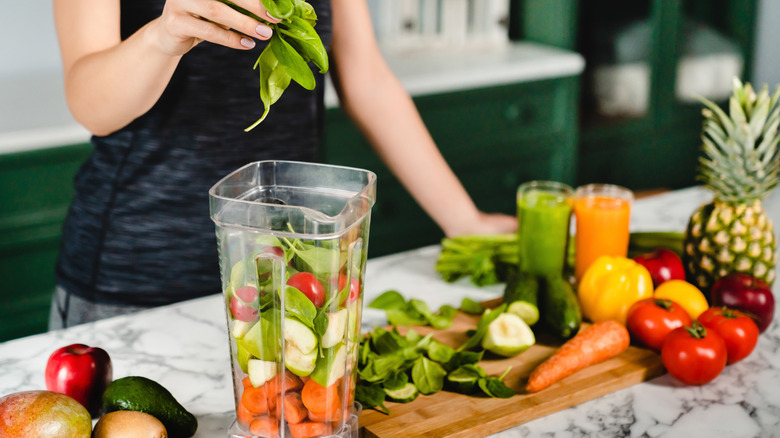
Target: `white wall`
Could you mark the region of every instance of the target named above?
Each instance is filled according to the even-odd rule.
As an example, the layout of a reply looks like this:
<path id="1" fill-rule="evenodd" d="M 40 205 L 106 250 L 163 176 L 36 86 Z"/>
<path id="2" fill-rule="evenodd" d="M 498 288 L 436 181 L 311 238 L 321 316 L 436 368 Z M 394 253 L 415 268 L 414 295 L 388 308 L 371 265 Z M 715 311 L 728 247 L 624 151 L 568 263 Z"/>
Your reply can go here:
<path id="1" fill-rule="evenodd" d="M 0 16 L 0 76 L 19 75 L 44 71 L 61 71 L 60 59 L 52 13 L 52 0 L 24 0 L 20 1 L 2 0 L 3 12 Z"/>
<path id="2" fill-rule="evenodd" d="M 757 25 L 756 44 L 754 58 L 752 82 L 757 85 L 767 83 L 772 90 L 778 84 L 780 84 L 780 0 L 759 0 L 758 10 Z"/>

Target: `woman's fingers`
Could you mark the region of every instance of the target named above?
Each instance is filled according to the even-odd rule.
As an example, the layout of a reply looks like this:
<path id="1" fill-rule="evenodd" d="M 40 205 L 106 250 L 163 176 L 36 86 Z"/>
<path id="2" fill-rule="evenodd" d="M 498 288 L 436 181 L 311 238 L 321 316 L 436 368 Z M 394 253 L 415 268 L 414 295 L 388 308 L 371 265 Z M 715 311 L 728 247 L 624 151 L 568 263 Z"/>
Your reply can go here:
<path id="1" fill-rule="evenodd" d="M 200 0 L 196 4 L 192 13 L 198 17 L 219 24 L 220 26 L 229 28 L 236 32 L 231 33 L 239 32 L 249 37 L 266 40 L 272 36 L 272 30 L 268 25 L 235 10 L 226 4 L 216 0 Z M 237 36 L 224 35 L 214 35 L 209 27 L 202 28 L 207 34 L 208 38 L 203 39 L 219 44 L 223 44 L 223 41 L 229 41 L 235 43 Z M 200 35 L 193 35 L 197 37 L 203 37 Z M 234 44 L 229 47 L 236 47 Z"/>
<path id="2" fill-rule="evenodd" d="M 267 10 L 265 8 L 262 4 L 262 0 L 232 0 L 236 5 L 253 13 L 259 17 L 272 23 L 277 23 L 281 21 L 281 20 L 268 14 Z"/>

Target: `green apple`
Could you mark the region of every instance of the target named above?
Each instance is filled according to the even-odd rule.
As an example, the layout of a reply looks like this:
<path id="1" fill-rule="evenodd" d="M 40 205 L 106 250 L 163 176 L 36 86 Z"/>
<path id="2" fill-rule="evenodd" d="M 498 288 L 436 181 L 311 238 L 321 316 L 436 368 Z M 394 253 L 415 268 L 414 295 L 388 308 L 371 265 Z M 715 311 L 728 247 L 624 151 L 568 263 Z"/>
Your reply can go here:
<path id="1" fill-rule="evenodd" d="M 277 373 L 277 362 L 265 361 L 257 359 L 250 359 L 248 362 L 248 373 L 251 384 L 256 388 L 261 386 L 271 379 L 275 377 Z"/>
<path id="2" fill-rule="evenodd" d="M 516 301 L 511 303 L 507 309 L 507 313 L 515 314 L 521 318 L 525 322 L 530 326 L 534 325 L 539 319 L 539 312 L 537 307 L 533 306 L 526 302 L 522 301 Z"/>
<path id="3" fill-rule="evenodd" d="M 482 347 L 487 350 L 496 354 L 507 357 L 511 357 L 523 352 L 535 343 L 535 337 L 533 332 L 525 321 L 517 315 L 510 313 L 503 313 L 488 325 L 487 331 L 482 341 Z"/>
<path id="4" fill-rule="evenodd" d="M 246 350 L 253 356 L 261 360 L 274 361 L 278 360 L 278 353 L 279 349 L 278 336 L 279 331 L 278 324 L 278 312 L 268 311 L 262 313 L 259 319 L 246 333 L 243 338 L 237 339 L 237 345 Z"/>
<path id="5" fill-rule="evenodd" d="M 328 387 L 344 376 L 346 369 L 346 361 L 347 351 L 346 347 L 343 343 L 323 350 L 323 355 L 317 358 L 316 364 L 314 370 L 310 375 L 311 379 L 324 387 Z"/>
<path id="6" fill-rule="evenodd" d="M 304 354 L 308 353 L 316 349 L 318 344 L 317 338 L 313 330 L 296 319 L 289 317 L 285 317 L 284 322 L 284 339 L 287 347 L 292 346 Z"/>
<path id="7" fill-rule="evenodd" d="M 360 328 L 358 322 L 358 302 L 353 302 L 347 307 L 348 313 L 347 338 L 352 341 L 356 341 L 360 336 Z"/>
<path id="8" fill-rule="evenodd" d="M 329 348 L 334 346 L 343 341 L 348 321 L 348 309 L 341 309 L 336 312 L 328 314 L 328 326 L 321 339 L 321 344 L 323 348 Z"/>
<path id="9" fill-rule="evenodd" d="M 236 343 L 236 359 L 240 368 L 244 373 L 248 373 L 248 361 L 254 357 L 246 348 L 246 344 L 240 341 Z"/>
<path id="10" fill-rule="evenodd" d="M 293 345 L 291 344 L 287 344 L 284 355 L 285 365 L 291 372 L 301 377 L 309 376 L 314 370 L 316 365 L 318 353 L 318 349 L 316 348 L 308 353 L 304 353 Z"/>
<path id="11" fill-rule="evenodd" d="M 231 331 L 232 336 L 237 339 L 244 337 L 249 330 L 255 325 L 256 321 L 247 322 L 249 321 L 242 321 L 237 319 L 233 321 Z"/>

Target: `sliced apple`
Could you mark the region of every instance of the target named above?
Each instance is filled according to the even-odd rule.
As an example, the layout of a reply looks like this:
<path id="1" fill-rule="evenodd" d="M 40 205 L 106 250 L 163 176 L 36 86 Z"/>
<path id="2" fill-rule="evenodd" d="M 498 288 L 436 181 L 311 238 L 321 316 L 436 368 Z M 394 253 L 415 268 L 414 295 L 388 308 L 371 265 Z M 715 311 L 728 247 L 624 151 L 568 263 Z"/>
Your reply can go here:
<path id="1" fill-rule="evenodd" d="M 316 364 L 314 370 L 310 375 L 311 379 L 324 387 L 328 387 L 344 376 L 346 369 L 347 348 L 342 342 L 334 347 L 323 350 L 323 355 L 317 358 Z"/>
<path id="2" fill-rule="evenodd" d="M 535 344 L 535 337 L 533 332 L 525 321 L 517 315 L 510 313 L 503 313 L 488 325 L 487 331 L 482 341 L 482 347 L 496 354 L 507 357 L 512 357 L 524 351 Z"/>
<path id="3" fill-rule="evenodd" d="M 316 365 L 318 353 L 318 349 L 316 348 L 308 353 L 304 353 L 292 344 L 287 344 L 285 348 L 284 358 L 286 368 L 298 376 L 303 377 L 310 375 L 314 370 Z"/>
<path id="4" fill-rule="evenodd" d="M 342 309 L 334 313 L 328 314 L 328 326 L 321 339 L 321 344 L 323 348 L 329 348 L 334 346 L 343 341 L 348 321 L 348 309 Z"/>
<path id="5" fill-rule="evenodd" d="M 255 325 L 256 321 L 244 321 L 236 319 L 232 323 L 231 334 L 234 338 L 238 339 L 244 337 L 249 330 Z"/>
<path id="6" fill-rule="evenodd" d="M 247 350 L 253 356 L 259 359 L 270 361 L 276 361 L 278 357 L 279 346 L 278 345 L 279 332 L 278 323 L 278 318 L 273 316 L 271 312 L 264 312 L 259 319 L 247 332 L 243 338 L 237 339 L 237 344 Z"/>
<path id="7" fill-rule="evenodd" d="M 285 317 L 284 322 L 284 339 L 287 346 L 292 346 L 304 354 L 308 353 L 316 349 L 318 345 L 317 338 L 314 332 L 308 327 L 296 319 L 289 317 Z"/>
<path id="8" fill-rule="evenodd" d="M 277 372 L 277 363 L 275 362 L 256 359 L 250 359 L 247 365 L 248 373 L 251 384 L 256 388 L 262 386 L 266 382 L 276 376 Z"/>
<path id="9" fill-rule="evenodd" d="M 245 345 L 241 342 L 237 342 L 236 349 L 236 359 L 240 368 L 244 373 L 248 373 L 248 361 L 253 358 L 252 354 L 248 351 Z"/>

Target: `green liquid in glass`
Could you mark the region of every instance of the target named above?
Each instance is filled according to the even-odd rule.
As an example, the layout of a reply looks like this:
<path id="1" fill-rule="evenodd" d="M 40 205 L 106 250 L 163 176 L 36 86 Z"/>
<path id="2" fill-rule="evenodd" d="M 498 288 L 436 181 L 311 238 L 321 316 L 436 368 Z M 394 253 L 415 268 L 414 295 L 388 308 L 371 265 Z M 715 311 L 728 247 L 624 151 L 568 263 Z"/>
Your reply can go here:
<path id="1" fill-rule="evenodd" d="M 557 276 L 562 274 L 566 257 L 567 242 L 569 231 L 569 221 L 572 208 L 569 197 L 558 194 L 539 191 L 525 192 L 518 200 L 519 240 L 519 266 L 522 271 L 528 272 L 538 275 L 546 275 Z"/>

